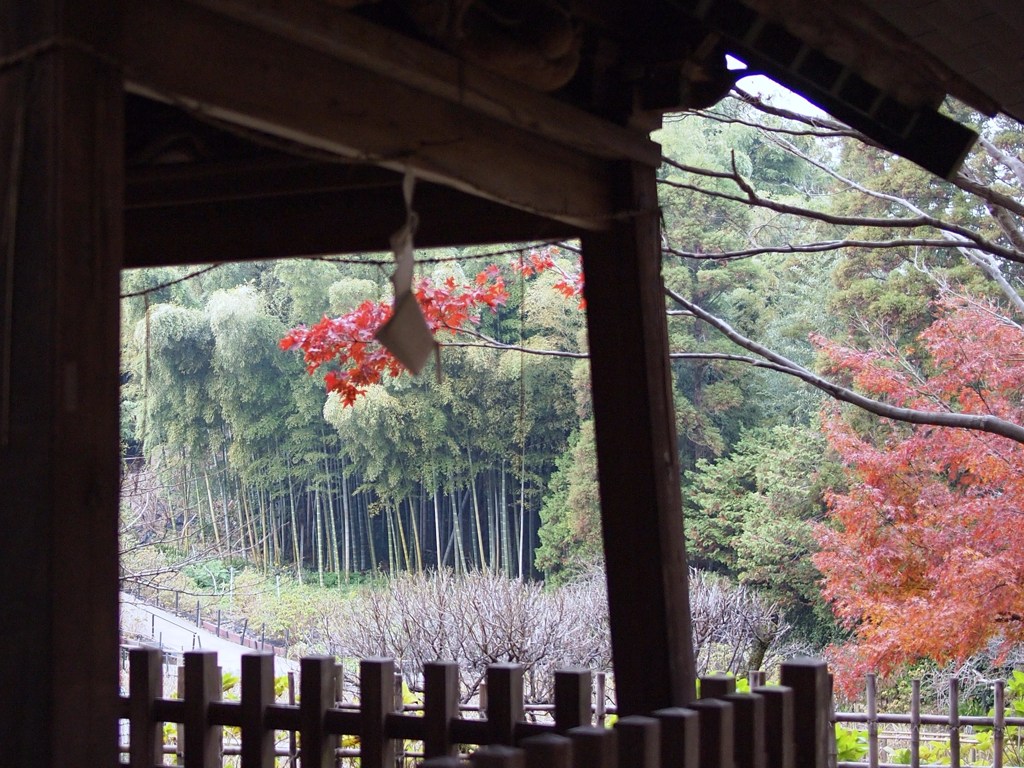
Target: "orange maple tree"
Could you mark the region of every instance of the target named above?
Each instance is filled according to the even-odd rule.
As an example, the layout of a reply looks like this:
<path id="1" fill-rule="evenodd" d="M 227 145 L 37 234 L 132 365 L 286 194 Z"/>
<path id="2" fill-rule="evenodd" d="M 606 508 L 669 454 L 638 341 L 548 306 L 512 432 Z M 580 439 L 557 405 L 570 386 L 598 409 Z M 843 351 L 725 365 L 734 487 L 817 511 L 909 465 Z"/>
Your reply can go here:
<path id="1" fill-rule="evenodd" d="M 995 642 L 1005 646 L 1024 639 L 1024 486 L 1024 445 L 1000 436 L 945 427 L 888 424 L 873 435 L 862 435 L 832 405 L 826 408 L 825 433 L 846 466 L 849 489 L 827 497 L 831 525 L 818 528 L 820 549 L 814 560 L 824 577 L 824 594 L 853 635 L 852 641 L 833 650 L 839 686 L 848 688 L 867 671 L 889 672 L 917 659 L 961 660 Z M 1024 330 L 987 302 L 949 297 L 937 303 L 937 319 L 919 336 L 926 363 L 918 368 L 897 355 L 858 351 L 816 338 L 833 373 L 845 373 L 860 390 L 904 407 L 996 415 L 1020 425 L 1024 419 Z"/>

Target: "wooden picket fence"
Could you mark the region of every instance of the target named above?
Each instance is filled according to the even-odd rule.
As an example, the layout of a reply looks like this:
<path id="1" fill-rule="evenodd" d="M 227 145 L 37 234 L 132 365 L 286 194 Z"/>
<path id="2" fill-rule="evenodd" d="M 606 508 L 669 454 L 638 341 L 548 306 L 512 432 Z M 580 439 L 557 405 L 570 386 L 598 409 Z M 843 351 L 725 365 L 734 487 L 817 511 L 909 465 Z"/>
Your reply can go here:
<path id="1" fill-rule="evenodd" d="M 165 763 L 164 723 L 179 723 L 175 752 L 178 764 L 191 768 L 219 768 L 225 762 L 224 728 L 237 729 L 239 747 L 232 749 L 241 768 L 266 768 L 296 762 L 302 768 L 328 768 L 357 756 L 359 768 L 395 768 L 406 743 L 415 742 L 427 768 L 470 764 L 484 768 L 828 768 L 830 683 L 824 661 L 798 658 L 781 666 L 781 685 L 755 687 L 750 693 L 736 694 L 734 679 L 715 676 L 702 679 L 702 698 L 683 708 L 663 709 L 644 716 L 619 717 L 613 728 L 594 726 L 590 671 L 575 670 L 556 673 L 552 722 L 529 722 L 525 715 L 522 667 L 511 664 L 494 664 L 486 672 L 487 699 L 479 720 L 461 717 L 457 665 L 446 661 L 425 665 L 422 711 L 408 712 L 395 692 L 395 663 L 389 659 L 366 659 L 359 663 L 359 703 L 339 703 L 341 669 L 333 657 L 310 656 L 301 660 L 298 704 L 276 703 L 272 654 L 260 652 L 242 657 L 240 699 L 223 701 L 221 677 L 214 651 L 185 652 L 177 699 L 163 698 L 161 652 L 151 648 L 130 649 L 128 695 L 121 698 L 121 718 L 128 723 L 128 739 L 122 750 L 130 767 L 148 768 Z M 277 746 L 291 741 L 291 751 Z"/>

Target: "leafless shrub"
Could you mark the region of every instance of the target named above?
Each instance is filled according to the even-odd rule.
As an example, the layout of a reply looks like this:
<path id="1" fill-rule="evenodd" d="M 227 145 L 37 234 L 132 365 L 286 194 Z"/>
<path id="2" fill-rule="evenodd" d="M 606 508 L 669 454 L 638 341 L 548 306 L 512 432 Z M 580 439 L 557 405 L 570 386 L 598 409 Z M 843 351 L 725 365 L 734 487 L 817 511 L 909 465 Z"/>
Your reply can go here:
<path id="1" fill-rule="evenodd" d="M 1006 680 L 1012 670 L 1024 668 L 1024 645 L 1018 644 L 1007 648 L 999 638 L 990 642 L 987 648 L 961 662 L 953 662 L 940 667 L 927 667 L 920 675 L 922 682 L 922 696 L 930 706 L 939 711 L 947 711 L 950 705 L 950 680 L 955 677 L 958 681 L 958 695 L 961 703 L 971 699 L 991 703 L 993 685 L 996 680 Z"/>
<path id="2" fill-rule="evenodd" d="M 385 655 L 400 660 L 409 687 L 416 691 L 420 686 L 419 670 L 425 662 L 450 659 L 459 663 L 463 701 L 476 697 L 488 664 L 513 661 L 525 667 L 525 693 L 529 701 L 551 701 L 554 670 L 575 667 L 610 670 L 611 659 L 604 574 L 597 569 L 568 585 L 554 589 L 485 572 L 457 576 L 450 572 L 400 575 L 389 580 L 384 588 L 368 590 L 335 604 L 331 612 L 320 617 L 320 639 L 330 653 L 345 659 Z M 695 571 L 690 576 L 698 672 L 746 672 L 750 663 L 776 664 L 787 626 L 777 605 L 766 602 L 752 591 L 714 576 Z"/>
<path id="3" fill-rule="evenodd" d="M 457 577 L 447 570 L 438 573 L 401 575 L 390 580 L 385 589 L 369 590 L 339 605 L 338 615 L 331 619 L 327 637 L 330 652 L 343 658 L 389 655 L 401 661 L 411 688 L 418 688 L 418 672 L 426 661 L 453 660 L 459 663 L 464 701 L 476 695 L 488 665 L 497 662 L 515 662 L 525 666 L 527 700 L 536 701 L 549 699 L 553 670 L 568 667 L 609 668 L 610 658 L 603 584 L 599 579 L 587 579 L 558 590 L 546 590 L 540 585 L 482 572 Z"/>
<path id="4" fill-rule="evenodd" d="M 690 599 L 694 638 L 694 649 L 698 674 L 721 673 L 745 674 L 750 669 L 771 670 L 782 660 L 781 656 L 791 655 L 783 644 L 790 627 L 785 620 L 783 611 L 777 603 L 767 601 L 755 591 L 714 574 L 690 569 Z"/>

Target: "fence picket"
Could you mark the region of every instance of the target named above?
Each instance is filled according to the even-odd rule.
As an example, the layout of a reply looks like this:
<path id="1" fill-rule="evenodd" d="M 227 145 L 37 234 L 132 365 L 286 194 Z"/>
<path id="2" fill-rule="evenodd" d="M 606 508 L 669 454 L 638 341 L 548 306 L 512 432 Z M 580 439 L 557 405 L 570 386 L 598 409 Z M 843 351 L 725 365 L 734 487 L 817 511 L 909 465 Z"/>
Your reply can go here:
<path id="1" fill-rule="evenodd" d="M 690 707 L 699 714 L 699 768 L 733 768 L 734 752 L 733 740 L 734 728 L 733 708 L 731 703 L 718 699 L 701 699 L 691 703 Z"/>
<path id="2" fill-rule="evenodd" d="M 385 726 L 387 715 L 395 710 L 393 687 L 395 668 L 392 659 L 373 658 L 360 661 L 360 702 L 361 717 L 360 740 L 360 768 L 393 768 L 395 743 L 386 736 Z"/>
<path id="3" fill-rule="evenodd" d="M 700 698 L 705 699 L 721 699 L 736 692 L 736 679 L 731 675 L 708 675 L 699 677 L 700 685 Z"/>
<path id="4" fill-rule="evenodd" d="M 522 740 L 520 747 L 525 751 L 525 764 L 531 768 L 572 768 L 573 762 L 572 742 L 569 738 L 552 733 L 533 736 Z"/>
<path id="5" fill-rule="evenodd" d="M 751 690 L 763 698 L 765 730 L 767 737 L 765 741 L 766 768 L 794 768 L 794 694 L 792 689 L 786 686 L 760 686 Z"/>
<path id="6" fill-rule="evenodd" d="M 129 649 L 129 715 L 130 743 L 129 760 L 131 768 L 150 768 L 154 765 L 162 762 L 162 723 L 154 721 L 151 717 L 153 701 L 162 696 L 162 674 L 161 651 L 151 648 L 140 647 Z"/>
<path id="7" fill-rule="evenodd" d="M 511 747 L 504 745 L 485 745 L 476 750 L 470 757 L 470 763 L 475 768 L 525 768 L 525 752 L 521 749 Z"/>
<path id="8" fill-rule="evenodd" d="M 300 756 L 302 768 L 334 768 L 334 753 L 337 743 L 337 736 L 327 732 L 324 725 L 324 712 L 333 706 L 335 681 L 334 658 L 329 656 L 314 656 L 303 658 L 300 663 L 300 697 L 299 702 L 301 729 L 300 734 Z"/>
<path id="9" fill-rule="evenodd" d="M 424 754 L 427 759 L 453 755 L 455 751 L 450 735 L 451 720 L 459 716 L 458 666 L 453 662 L 433 662 L 424 665 L 424 738 Z M 490 695 L 493 702 L 496 692 L 492 689 Z"/>
<path id="10" fill-rule="evenodd" d="M 921 723 L 920 702 L 921 697 L 920 688 L 920 680 L 912 680 L 910 723 L 911 742 L 910 746 L 911 754 L 911 768 L 920 768 L 920 727 Z"/>
<path id="11" fill-rule="evenodd" d="M 667 708 L 655 711 L 653 715 L 661 724 L 661 765 L 679 768 L 699 768 L 700 753 L 699 748 L 699 715 L 696 710 L 685 708 Z"/>
<path id="12" fill-rule="evenodd" d="M 554 680 L 554 716 L 556 733 L 565 733 L 574 728 L 591 724 L 592 716 L 592 678 L 590 670 L 578 669 L 555 671 Z"/>
<path id="13" fill-rule="evenodd" d="M 211 703 L 220 700 L 222 691 L 221 672 L 218 666 L 216 653 L 210 649 L 184 652 L 184 700 L 182 754 L 185 768 L 220 768 L 222 761 L 222 729 L 210 724 L 208 712 Z"/>
<path id="14" fill-rule="evenodd" d="M 951 678 L 949 682 L 949 732 L 950 754 L 950 768 L 960 768 L 960 737 L 959 706 L 959 682 L 957 678 Z"/>
<path id="15" fill-rule="evenodd" d="M 621 718 L 616 722 L 615 729 L 618 740 L 618 768 L 658 768 L 660 757 L 661 725 L 657 718 L 633 715 Z"/>
<path id="16" fill-rule="evenodd" d="M 618 751 L 617 743 L 618 735 L 615 729 L 607 728 L 600 726 L 581 726 L 571 729 L 566 735 L 572 740 L 573 768 L 616 768 Z"/>
<path id="17" fill-rule="evenodd" d="M 489 725 L 492 743 L 512 746 L 515 742 L 515 725 L 524 719 L 523 668 L 517 664 L 495 664 L 487 668 L 486 680 L 487 699 L 485 709 L 487 721 Z"/>
<path id="18" fill-rule="evenodd" d="M 723 698 L 732 704 L 734 709 L 734 763 L 737 768 L 766 768 L 765 713 L 764 698 L 755 693 L 734 693 Z"/>
<path id="19" fill-rule="evenodd" d="M 826 663 L 816 659 L 801 657 L 781 664 L 780 677 L 781 684 L 793 689 L 794 713 L 794 723 L 800 730 L 802 737 L 794 741 L 794 768 L 827 768 L 830 724 L 830 684 Z"/>
<path id="20" fill-rule="evenodd" d="M 244 654 L 241 659 L 241 768 L 274 768 L 274 731 L 265 727 L 264 716 L 268 707 L 274 703 L 274 656 L 268 653 Z"/>
<path id="21" fill-rule="evenodd" d="M 873 673 L 869 673 L 866 677 L 866 697 L 868 745 L 868 756 L 869 768 L 878 768 L 879 760 L 878 725 L 877 700 L 877 676 Z"/>
<path id="22" fill-rule="evenodd" d="M 1003 768 L 1003 755 L 1005 735 L 1005 683 L 1001 680 L 996 680 L 994 686 L 993 741 L 993 768 Z"/>

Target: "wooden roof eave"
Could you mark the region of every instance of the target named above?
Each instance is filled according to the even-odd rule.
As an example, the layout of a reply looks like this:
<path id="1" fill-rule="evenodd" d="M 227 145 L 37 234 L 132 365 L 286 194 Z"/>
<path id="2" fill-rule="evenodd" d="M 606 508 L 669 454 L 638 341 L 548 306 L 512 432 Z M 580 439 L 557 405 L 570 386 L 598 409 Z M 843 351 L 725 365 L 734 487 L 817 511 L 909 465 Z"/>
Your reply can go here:
<path id="1" fill-rule="evenodd" d="M 213 119 L 305 147 L 399 170 L 411 169 L 420 177 L 521 210 L 590 230 L 604 229 L 614 215 L 609 179 L 610 163 L 626 159 L 656 168 L 661 148 L 644 135 L 482 71 L 451 56 L 315 0 L 150 0 L 128 4 L 125 14 L 124 71 L 128 91 L 181 106 L 200 118 Z"/>

